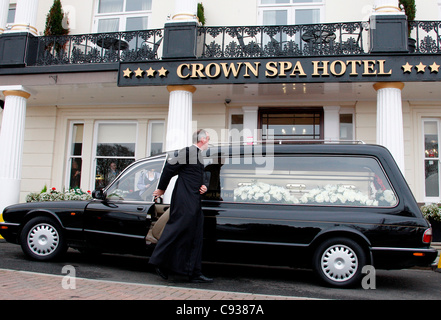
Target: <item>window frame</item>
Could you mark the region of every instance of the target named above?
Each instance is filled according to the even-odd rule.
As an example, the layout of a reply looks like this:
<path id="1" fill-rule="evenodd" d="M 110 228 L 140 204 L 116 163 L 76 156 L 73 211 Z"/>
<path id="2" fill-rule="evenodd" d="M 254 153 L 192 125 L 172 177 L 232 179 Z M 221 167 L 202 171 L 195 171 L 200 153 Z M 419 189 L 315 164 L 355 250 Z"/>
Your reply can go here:
<path id="1" fill-rule="evenodd" d="M 125 11 L 126 5 L 127 0 L 123 0 L 123 11 L 119 12 L 103 13 L 98 13 L 100 0 L 96 0 L 95 4 L 93 24 L 93 32 L 96 33 L 98 32 L 99 20 L 104 19 L 108 19 L 117 18 L 119 19 L 118 30 L 114 32 L 122 32 L 127 31 L 127 19 L 137 17 L 147 17 L 147 26 L 144 30 L 148 29 L 151 23 L 152 13 L 152 8 L 150 10 L 132 11 Z M 152 2 L 152 6 L 153 8 L 153 0 Z"/>
<path id="2" fill-rule="evenodd" d="M 71 168 L 71 160 L 74 158 L 81 158 L 82 162 L 82 168 L 84 165 L 84 149 L 83 151 L 84 143 L 84 135 L 85 123 L 84 121 L 80 121 L 74 120 L 76 121 L 70 121 L 69 124 L 68 142 L 67 147 L 67 155 L 65 165 L 65 174 L 64 185 L 66 190 L 70 190 Z M 83 125 L 83 138 L 81 156 L 77 156 L 73 155 L 72 144 L 73 135 L 74 131 L 74 126 L 76 125 Z M 80 184 L 79 188 L 82 189 L 81 181 L 80 179 Z"/>
<path id="3" fill-rule="evenodd" d="M 139 125 L 138 121 L 132 120 L 97 120 L 94 125 L 93 135 L 92 152 L 90 181 L 90 186 L 92 186 L 92 189 L 95 189 L 96 179 L 97 159 L 133 159 L 134 163 L 138 157 L 137 152 L 138 154 L 139 129 Z M 121 156 L 97 156 L 97 148 L 99 128 L 100 124 L 113 124 L 117 125 L 124 124 L 135 124 L 135 139 L 134 156 L 127 157 Z M 123 171 L 123 169 L 120 170 Z"/>
<path id="4" fill-rule="evenodd" d="M 259 0 L 258 7 L 258 18 L 259 24 L 264 25 L 263 16 L 264 18 L 264 11 L 280 11 L 284 10 L 287 11 L 287 25 L 294 25 L 298 23 L 295 20 L 296 12 L 294 11 L 298 10 L 319 9 L 320 11 L 320 22 L 310 22 L 313 23 L 322 23 L 324 20 L 325 5 L 325 1 L 323 0 L 321 2 L 313 3 L 293 3 L 292 0 L 288 3 L 274 4 L 262 4 L 262 0 Z"/>
<path id="5" fill-rule="evenodd" d="M 233 116 L 240 116 L 244 117 L 244 113 L 242 109 L 236 108 L 234 108 L 229 110 L 228 115 L 228 142 L 231 143 L 243 143 L 244 137 L 243 138 L 244 126 L 244 122 L 242 122 L 240 131 L 238 128 L 233 128 Z M 235 130 L 235 132 L 232 131 Z"/>
<path id="6" fill-rule="evenodd" d="M 15 22 L 16 14 L 17 5 L 15 4 L 9 4 L 7 20 L 7 24 L 6 24 L 7 26 L 10 25 L 12 26 Z M 10 19 L 8 18 L 13 18 L 12 21 L 8 21 Z"/>
<path id="7" fill-rule="evenodd" d="M 352 108 L 341 108 L 339 114 L 339 139 L 343 141 L 356 141 L 356 122 L 355 124 L 356 119 L 355 114 L 355 110 Z M 342 132 L 342 126 L 340 120 L 342 115 L 343 116 L 345 115 L 350 115 L 352 119 L 351 125 L 352 135 L 353 135 L 352 139 L 344 138 L 343 138 L 341 134 Z"/>
<path id="8" fill-rule="evenodd" d="M 165 120 L 150 120 L 148 124 L 147 141 L 147 149 L 146 147 L 147 153 L 147 157 L 153 156 L 157 156 L 151 154 L 152 150 L 152 135 L 153 125 L 156 124 L 162 124 L 163 126 L 162 139 L 163 146 L 162 147 L 162 153 L 165 152 L 166 134 L 166 124 Z"/>
<path id="9" fill-rule="evenodd" d="M 320 140 L 324 140 L 324 112 L 323 107 L 299 108 L 273 108 L 259 108 L 258 115 L 258 127 L 261 131 L 262 137 L 261 136 L 262 141 L 265 141 L 264 137 L 263 122 L 263 114 L 311 114 L 320 113 L 319 134 L 319 139 L 275 139 L 276 134 L 274 134 L 274 140 L 299 141 L 310 141 L 312 142 Z"/>
<path id="10" fill-rule="evenodd" d="M 438 144 L 438 157 L 434 157 L 434 161 L 438 161 L 438 197 L 427 196 L 426 187 L 426 180 L 425 167 L 426 169 L 425 163 L 429 158 L 425 156 L 425 122 L 437 122 L 437 131 L 438 143 L 440 142 L 441 132 L 441 122 L 439 118 L 423 118 L 421 123 L 422 149 L 421 153 L 422 157 L 422 183 L 424 195 L 424 202 L 428 203 L 430 202 L 437 203 L 440 201 L 441 195 L 441 161 L 439 146 Z"/>
<path id="11" fill-rule="evenodd" d="M 115 184 L 126 181 L 135 171 L 134 181 L 138 186 L 140 175 L 146 168 L 146 166 L 150 166 L 160 162 L 160 171 L 156 173 L 158 173 L 158 179 L 155 180 L 155 187 L 150 189 L 155 190 L 159 182 L 160 176 L 164 167 L 165 163 L 167 159 L 167 155 L 162 154 L 160 155 L 153 156 L 148 160 L 146 160 L 133 163 L 123 170 L 122 174 L 119 178 L 111 182 L 105 189 L 106 199 L 115 202 L 154 202 L 146 197 L 145 199 L 141 198 L 137 199 L 138 198 L 125 199 L 127 198 L 117 196 L 116 191 L 121 189 L 116 188 Z M 134 192 L 139 192 L 142 190 L 136 188 L 134 185 Z M 111 193 L 112 190 L 115 193 Z M 124 193 L 124 191 L 121 192 Z"/>

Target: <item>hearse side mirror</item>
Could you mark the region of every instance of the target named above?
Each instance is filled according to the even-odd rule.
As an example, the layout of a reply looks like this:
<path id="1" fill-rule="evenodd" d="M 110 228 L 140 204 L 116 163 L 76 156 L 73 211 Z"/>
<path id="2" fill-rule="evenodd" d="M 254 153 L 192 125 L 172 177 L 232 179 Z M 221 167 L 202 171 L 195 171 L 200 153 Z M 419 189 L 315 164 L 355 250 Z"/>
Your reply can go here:
<path id="1" fill-rule="evenodd" d="M 94 199 L 105 200 L 106 198 L 106 194 L 103 189 L 96 189 L 98 190 L 93 190 L 92 192 L 92 196 Z"/>

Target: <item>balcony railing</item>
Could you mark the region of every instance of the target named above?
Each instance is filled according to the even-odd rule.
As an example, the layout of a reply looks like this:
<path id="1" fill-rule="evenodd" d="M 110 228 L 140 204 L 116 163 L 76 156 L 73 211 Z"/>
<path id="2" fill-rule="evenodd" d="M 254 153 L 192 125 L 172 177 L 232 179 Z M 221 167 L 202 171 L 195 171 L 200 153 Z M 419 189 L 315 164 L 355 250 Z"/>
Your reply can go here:
<path id="1" fill-rule="evenodd" d="M 275 26 L 199 27 L 198 29 L 198 42 L 197 59 L 259 58 L 275 57 L 363 55 L 369 53 L 368 41 L 369 35 L 369 22 L 351 22 L 345 23 Z M 160 60 L 162 56 L 164 29 L 146 30 L 122 32 L 59 36 L 44 36 L 38 37 L 38 47 L 36 61 L 36 66 L 95 64 Z M 432 54 L 441 53 L 441 21 L 410 21 L 411 37 L 416 40 L 416 49 L 409 53 L 424 54 Z"/>
<path id="2" fill-rule="evenodd" d="M 430 54 L 441 53 L 441 21 L 409 21 L 410 31 L 410 38 L 415 39 L 415 49 L 409 53 L 422 54 Z"/>
<path id="3" fill-rule="evenodd" d="M 154 30 L 131 31 L 125 32 L 59 36 L 43 36 L 38 38 L 38 45 L 36 65 L 40 66 L 51 65 L 71 65 L 95 63 L 110 63 L 130 61 L 141 61 L 156 60 L 160 59 L 161 49 L 163 37 L 163 29 L 156 29 Z"/>
<path id="4" fill-rule="evenodd" d="M 199 57 L 213 59 L 249 57 L 278 57 L 352 55 L 360 55 L 368 52 L 367 44 L 369 24 L 365 22 L 352 22 L 348 23 L 317 24 L 305 25 L 271 26 L 227 27 L 207 27 L 198 29 L 202 44 L 199 48 Z"/>

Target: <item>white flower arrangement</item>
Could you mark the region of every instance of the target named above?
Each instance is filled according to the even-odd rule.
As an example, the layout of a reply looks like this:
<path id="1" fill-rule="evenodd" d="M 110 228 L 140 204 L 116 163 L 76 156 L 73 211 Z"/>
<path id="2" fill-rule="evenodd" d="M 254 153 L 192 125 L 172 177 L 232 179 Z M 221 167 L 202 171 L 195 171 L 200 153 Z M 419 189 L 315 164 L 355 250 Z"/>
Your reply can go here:
<path id="1" fill-rule="evenodd" d="M 31 193 L 26 196 L 26 202 L 32 202 L 55 201 L 62 201 L 77 200 L 79 201 L 84 200 L 88 200 L 92 199 L 91 192 L 89 191 L 85 192 L 78 188 L 60 191 L 57 191 L 56 188 L 51 188 L 49 191 L 45 185 L 40 193 Z"/>
<path id="2" fill-rule="evenodd" d="M 441 222 L 441 211 L 438 205 L 439 204 L 434 203 L 430 203 L 432 204 L 428 204 L 424 205 L 420 208 L 423 215 L 426 219 L 432 218 L 433 220 Z"/>
<path id="3" fill-rule="evenodd" d="M 397 202 L 395 195 L 391 190 L 377 191 L 371 197 L 357 189 L 342 185 L 333 185 L 329 184 L 323 187 L 319 187 L 312 189 L 308 192 L 298 197 L 294 195 L 286 188 L 268 184 L 266 183 L 258 182 L 250 185 L 240 186 L 234 190 L 234 201 L 264 203 L 297 204 L 337 205 L 370 206 L 394 206 Z"/>
<path id="4" fill-rule="evenodd" d="M 289 190 L 285 189 L 285 188 L 260 182 L 250 185 L 240 186 L 234 190 L 234 201 L 248 202 L 281 203 L 292 203 L 297 199 L 290 194 Z"/>

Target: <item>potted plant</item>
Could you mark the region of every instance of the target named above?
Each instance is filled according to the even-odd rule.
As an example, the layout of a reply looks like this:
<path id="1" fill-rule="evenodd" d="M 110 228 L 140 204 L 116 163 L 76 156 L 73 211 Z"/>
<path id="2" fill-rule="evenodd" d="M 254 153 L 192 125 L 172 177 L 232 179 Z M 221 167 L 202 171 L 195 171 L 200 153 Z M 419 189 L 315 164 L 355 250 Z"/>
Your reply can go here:
<path id="1" fill-rule="evenodd" d="M 47 45 L 45 49 L 51 50 L 53 45 L 55 50 L 58 54 L 65 49 L 66 41 L 63 37 L 57 37 L 60 36 L 64 36 L 69 34 L 68 21 L 67 16 L 63 13 L 62 5 L 60 0 L 54 0 L 53 4 L 47 16 L 44 34 L 46 36 L 55 36 L 53 41 L 52 39 Z"/>
<path id="2" fill-rule="evenodd" d="M 441 240 L 441 211 L 439 205 L 435 203 L 430 203 L 432 204 L 427 204 L 422 206 L 421 209 L 422 212 L 424 217 L 430 222 L 432 226 L 433 240 L 435 242 L 440 242 Z"/>
<path id="3" fill-rule="evenodd" d="M 416 9 L 415 0 L 399 0 L 400 7 L 403 9 L 407 17 L 408 23 L 408 35 L 409 39 L 408 42 L 409 50 L 410 52 L 414 52 L 416 47 L 416 40 L 412 38 L 411 37 L 411 22 L 415 20 L 416 13 Z"/>
<path id="4" fill-rule="evenodd" d="M 204 26 L 206 22 L 205 18 L 204 7 L 202 3 L 198 3 L 197 11 L 197 15 L 199 22 L 201 26 Z"/>

